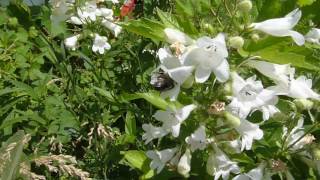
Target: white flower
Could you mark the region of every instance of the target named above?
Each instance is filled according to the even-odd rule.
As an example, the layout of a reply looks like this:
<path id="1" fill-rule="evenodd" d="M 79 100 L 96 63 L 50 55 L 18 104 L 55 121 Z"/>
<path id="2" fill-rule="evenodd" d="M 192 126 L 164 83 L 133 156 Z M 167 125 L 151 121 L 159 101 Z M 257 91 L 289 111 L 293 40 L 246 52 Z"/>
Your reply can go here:
<path id="1" fill-rule="evenodd" d="M 230 173 L 234 173 L 236 174 L 240 173 L 240 169 L 237 164 L 237 163 L 230 160 L 219 148 L 215 147 L 214 147 L 216 153 L 211 153 L 208 159 L 207 164 L 207 169 L 208 173 L 214 176 L 214 180 L 218 180 L 222 175 L 222 179 L 225 180 L 229 179 Z"/>
<path id="2" fill-rule="evenodd" d="M 259 140 L 263 138 L 263 132 L 259 127 L 259 125 L 252 123 L 246 120 L 241 120 L 241 123 L 239 127 L 235 128 L 237 131 L 241 136 L 241 151 L 245 150 L 243 149 L 250 150 L 251 150 L 252 146 L 253 140 Z"/>
<path id="3" fill-rule="evenodd" d="M 305 41 L 304 36 L 301 34 L 297 32 L 292 30 L 297 23 L 298 23 L 300 19 L 302 14 L 300 10 L 299 9 L 295 9 L 284 17 L 280 18 L 272 19 L 257 23 L 253 23 L 252 26 L 255 30 L 258 30 L 274 36 L 280 37 L 291 36 L 297 45 L 303 45 Z"/>
<path id="4" fill-rule="evenodd" d="M 154 115 L 155 119 L 156 119 L 159 121 L 163 122 L 163 127 L 171 132 L 173 137 L 177 137 L 179 136 L 181 123 L 187 119 L 191 112 L 191 111 L 195 109 L 196 107 L 196 106 L 192 104 L 182 107 L 181 109 L 173 110 L 169 109 L 169 107 L 166 111 L 158 110 Z"/>
<path id="5" fill-rule="evenodd" d="M 173 148 L 171 149 L 167 149 L 160 151 L 155 150 L 153 151 L 148 151 L 146 152 L 146 156 L 152 160 L 150 164 L 150 168 L 153 169 L 157 169 L 157 173 L 159 174 L 165 166 L 168 161 L 173 157 L 177 150 L 177 148 Z"/>
<path id="6" fill-rule="evenodd" d="M 86 4 L 82 7 L 77 9 L 77 13 L 81 20 L 88 20 L 95 21 L 96 19 L 97 12 L 99 12 L 95 1 L 89 1 L 84 3 Z"/>
<path id="7" fill-rule="evenodd" d="M 147 144 L 154 139 L 160 138 L 168 134 L 169 132 L 164 129 L 165 128 L 160 127 L 156 127 L 151 124 L 143 124 L 142 127 L 145 132 L 142 137 L 143 140 L 145 140 L 145 144 Z"/>
<path id="8" fill-rule="evenodd" d="M 278 85 L 268 88 L 269 89 L 274 91 L 279 95 L 285 95 L 293 98 L 302 99 L 306 99 L 310 98 L 313 99 L 320 100 L 320 95 L 313 91 L 312 88 L 312 81 L 311 79 L 307 79 L 305 76 L 301 76 L 296 79 L 293 78 L 293 76 L 292 74 L 289 81 L 290 82 L 286 84 L 280 83 Z"/>
<path id="9" fill-rule="evenodd" d="M 227 81 L 229 78 L 229 65 L 227 60 L 228 54 L 225 41 L 225 36 L 221 33 L 216 36 L 216 37 L 212 39 L 209 37 L 202 37 L 197 40 L 195 45 L 189 48 L 193 48 L 182 56 L 184 64 L 194 66 L 196 67 L 195 74 L 195 78 L 196 82 L 201 83 L 207 81 L 209 77 L 212 72 L 215 74 L 218 81 L 223 82 Z"/>
<path id="10" fill-rule="evenodd" d="M 115 37 L 117 37 L 120 33 L 122 31 L 122 27 L 106 19 L 103 19 L 105 20 L 101 20 L 103 21 L 101 22 L 103 26 L 104 26 L 110 30 L 111 30 Z"/>
<path id="11" fill-rule="evenodd" d="M 181 157 L 179 162 L 177 166 L 177 169 L 180 174 L 186 177 L 190 176 L 189 175 L 189 173 L 191 169 L 191 153 L 189 149 L 186 149 L 186 150 L 183 156 Z"/>
<path id="12" fill-rule="evenodd" d="M 72 50 L 75 50 L 77 46 L 78 38 L 79 40 L 80 35 L 78 34 L 79 35 L 75 35 L 65 39 L 64 43 L 66 47 Z"/>
<path id="13" fill-rule="evenodd" d="M 73 16 L 71 17 L 69 22 L 73 24 L 80 25 L 88 23 L 86 22 L 96 21 L 97 16 L 101 14 L 99 10 L 95 1 L 87 1 L 89 2 L 85 2 L 85 5 L 79 8 L 77 8 L 77 16 Z"/>
<path id="14" fill-rule="evenodd" d="M 275 64 L 263 61 L 249 60 L 247 63 L 249 66 L 254 68 L 258 70 L 259 72 L 273 80 L 277 83 L 283 83 L 287 84 L 288 83 L 290 74 L 294 74 L 295 70 L 294 68 L 291 68 L 289 64 L 282 64 L 284 65 Z"/>
<path id="15" fill-rule="evenodd" d="M 59 1 L 51 1 L 52 8 L 52 12 L 50 18 L 52 20 L 53 24 L 57 24 L 61 22 L 66 20 L 69 16 L 67 15 L 67 11 L 68 11 L 70 6 L 72 6 L 72 4 L 66 2 L 66 0 L 61 0 Z"/>
<path id="16" fill-rule="evenodd" d="M 108 8 L 100 8 L 98 9 L 97 10 L 96 15 L 99 16 L 105 17 L 104 18 L 109 20 L 113 20 L 113 10 Z"/>
<path id="17" fill-rule="evenodd" d="M 255 81 L 256 76 L 251 77 L 246 80 L 242 79 L 237 73 L 232 73 L 232 77 L 233 83 L 232 81 L 233 94 L 232 101 L 227 107 L 233 114 L 238 115 L 241 119 L 245 119 L 250 113 L 256 110 L 262 110 L 263 114 L 264 120 L 266 120 L 275 113 L 279 111 L 274 105 L 277 103 L 278 99 L 275 92 L 271 90 L 264 89 L 261 81 Z"/>
<path id="18" fill-rule="evenodd" d="M 184 45 L 191 45 L 194 41 L 188 36 L 182 32 L 176 29 L 169 28 L 165 28 L 164 32 L 166 37 L 167 42 L 171 44 L 180 43 Z"/>
<path id="19" fill-rule="evenodd" d="M 303 141 L 303 137 L 301 140 L 300 138 L 305 134 L 303 126 L 304 122 L 304 119 L 300 118 L 302 119 L 299 119 L 297 124 L 288 134 L 288 128 L 286 127 L 283 128 L 283 138 L 286 138 L 287 142 L 287 146 L 291 146 L 292 144 L 292 148 L 290 149 L 295 150 L 301 149 L 307 144 L 309 144 L 305 141 Z"/>
<path id="20" fill-rule="evenodd" d="M 111 47 L 109 43 L 106 41 L 108 40 L 107 37 L 98 35 L 99 34 L 95 34 L 95 37 L 94 42 L 92 47 L 92 51 L 94 52 L 98 52 L 97 51 L 101 54 L 104 54 L 105 50 L 109 50 Z"/>
<path id="21" fill-rule="evenodd" d="M 191 151 L 193 152 L 198 149 L 203 150 L 206 146 L 206 137 L 205 128 L 202 124 L 197 130 L 185 139 L 186 143 L 188 143 L 190 146 Z"/>
<path id="22" fill-rule="evenodd" d="M 161 97 L 165 98 L 170 97 L 170 100 L 174 101 L 175 100 L 176 100 L 180 91 L 180 86 L 192 75 L 193 67 L 191 66 L 184 66 L 179 58 L 173 55 L 172 54 L 169 49 L 165 48 L 160 48 L 158 52 L 158 56 L 161 63 L 159 68 L 161 68 L 164 72 L 168 73 L 169 77 L 175 82 L 174 88 L 166 91 L 161 92 Z"/>
<path id="23" fill-rule="evenodd" d="M 320 45 L 320 29 L 314 28 L 312 28 L 305 36 L 306 41 Z"/>
<path id="24" fill-rule="evenodd" d="M 256 180 L 269 179 L 268 177 L 264 177 L 263 173 L 265 166 L 266 165 L 262 164 L 261 165 L 256 168 L 255 168 L 251 170 L 247 173 L 238 175 L 237 176 L 232 179 L 234 180 Z"/>

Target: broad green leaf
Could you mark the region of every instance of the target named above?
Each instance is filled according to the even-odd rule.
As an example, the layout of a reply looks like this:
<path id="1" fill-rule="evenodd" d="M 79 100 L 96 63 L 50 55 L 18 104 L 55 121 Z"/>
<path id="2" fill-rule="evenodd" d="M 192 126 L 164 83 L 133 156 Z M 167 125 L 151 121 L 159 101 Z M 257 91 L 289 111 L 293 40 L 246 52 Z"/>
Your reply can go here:
<path id="1" fill-rule="evenodd" d="M 114 102 L 115 102 L 114 98 L 111 93 L 111 92 L 104 89 L 103 89 L 93 86 L 93 89 L 97 90 L 98 93 L 103 96 L 107 98 L 109 101 Z"/>
<path id="2" fill-rule="evenodd" d="M 130 166 L 139 170 L 143 172 L 145 174 L 141 177 L 144 179 L 147 179 L 152 178 L 155 174 L 155 172 L 154 171 L 150 169 L 149 165 L 150 161 L 147 157 L 143 151 L 133 150 L 129 150 L 124 153 L 124 159 L 128 162 Z"/>
<path id="3" fill-rule="evenodd" d="M 128 23 L 129 24 L 124 24 L 123 27 L 130 32 L 140 35 L 144 37 L 149 38 L 156 42 L 164 40 L 164 34 L 163 30 L 165 29 L 165 26 L 159 22 L 152 20 L 144 18 L 137 20 L 133 20 Z"/>
<path id="4" fill-rule="evenodd" d="M 174 16 L 169 13 L 163 11 L 157 8 L 157 14 L 160 19 L 165 26 L 168 27 L 174 28 L 178 29 L 179 27 L 179 25 Z"/>
<path id="5" fill-rule="evenodd" d="M 313 56 L 311 50 L 305 47 L 301 47 L 294 45 L 286 40 L 288 38 L 280 38 L 276 39 L 276 38 L 271 37 L 263 40 L 257 43 L 252 42 L 247 45 L 244 49 L 247 53 L 242 54 L 247 55 L 249 54 L 253 56 L 260 56 L 264 60 L 268 61 L 272 63 L 283 64 L 290 64 L 293 66 L 297 67 L 316 71 L 320 70 L 319 66 L 320 60 Z"/>

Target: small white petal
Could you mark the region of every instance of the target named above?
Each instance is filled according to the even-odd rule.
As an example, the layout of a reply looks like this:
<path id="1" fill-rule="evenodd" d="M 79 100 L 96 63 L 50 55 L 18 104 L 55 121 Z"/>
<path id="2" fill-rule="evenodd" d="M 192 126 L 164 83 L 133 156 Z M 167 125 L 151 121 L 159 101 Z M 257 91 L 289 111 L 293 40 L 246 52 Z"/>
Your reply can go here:
<path id="1" fill-rule="evenodd" d="M 164 31 L 164 32 L 166 36 L 167 42 L 172 44 L 176 43 L 180 43 L 185 45 L 189 45 L 193 43 L 193 40 L 188 36 L 182 32 L 176 29 L 168 28 L 167 27 Z"/>
<path id="2" fill-rule="evenodd" d="M 203 83 L 208 80 L 212 71 L 212 70 L 208 68 L 204 68 L 200 66 L 199 65 L 196 69 L 195 74 L 195 81 L 198 83 Z"/>
<path id="3" fill-rule="evenodd" d="M 220 65 L 214 68 L 213 69 L 214 74 L 215 74 L 218 81 L 221 82 L 226 82 L 229 78 L 230 74 L 230 70 L 228 61 L 226 60 L 224 60 Z"/>

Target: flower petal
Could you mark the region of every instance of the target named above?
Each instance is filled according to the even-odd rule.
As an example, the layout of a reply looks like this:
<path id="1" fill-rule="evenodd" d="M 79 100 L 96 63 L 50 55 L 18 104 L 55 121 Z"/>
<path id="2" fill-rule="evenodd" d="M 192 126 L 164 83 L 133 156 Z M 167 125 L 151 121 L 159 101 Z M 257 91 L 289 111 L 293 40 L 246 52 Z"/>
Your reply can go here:
<path id="1" fill-rule="evenodd" d="M 290 35 L 297 45 L 301 46 L 305 43 L 305 39 L 303 35 L 295 31 L 289 31 L 289 35 Z"/>
<path id="2" fill-rule="evenodd" d="M 207 78 L 209 78 L 212 71 L 211 69 L 204 68 L 200 66 L 197 66 L 195 73 L 195 81 L 199 83 L 203 83 L 209 79 Z"/>
<path id="3" fill-rule="evenodd" d="M 224 60 L 223 60 L 221 64 L 218 66 L 214 68 L 213 69 L 214 74 L 215 74 L 218 81 L 221 82 L 226 82 L 229 78 L 230 74 L 230 70 L 228 61 L 226 59 Z"/>

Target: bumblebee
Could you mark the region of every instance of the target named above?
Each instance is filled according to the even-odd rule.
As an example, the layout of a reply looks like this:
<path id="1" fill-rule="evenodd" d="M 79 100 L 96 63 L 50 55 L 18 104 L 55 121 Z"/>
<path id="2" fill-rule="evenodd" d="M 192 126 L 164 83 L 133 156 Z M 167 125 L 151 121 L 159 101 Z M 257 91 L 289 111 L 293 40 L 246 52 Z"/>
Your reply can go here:
<path id="1" fill-rule="evenodd" d="M 152 73 L 150 84 L 158 91 L 165 91 L 173 88 L 174 86 L 174 82 L 170 77 L 168 74 L 161 70 L 160 71 L 153 74 Z"/>

